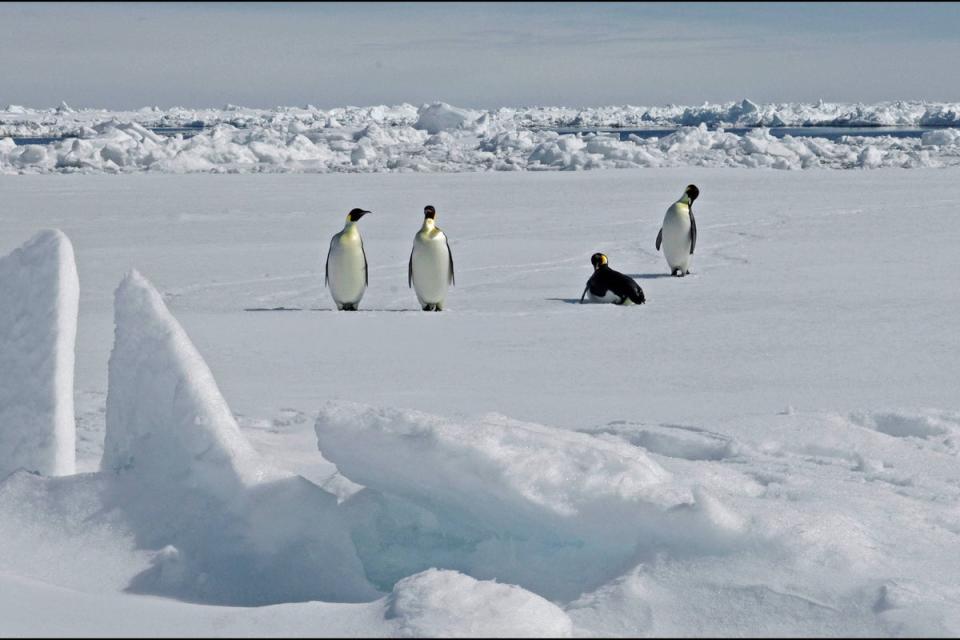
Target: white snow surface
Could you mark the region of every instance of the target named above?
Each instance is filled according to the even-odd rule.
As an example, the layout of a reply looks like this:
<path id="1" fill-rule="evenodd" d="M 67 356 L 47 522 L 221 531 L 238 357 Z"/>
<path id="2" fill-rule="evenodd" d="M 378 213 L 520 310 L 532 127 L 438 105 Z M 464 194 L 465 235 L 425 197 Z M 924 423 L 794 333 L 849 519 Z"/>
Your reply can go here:
<path id="1" fill-rule="evenodd" d="M 960 166 L 960 143 L 956 129 L 930 132 L 920 138 L 845 136 L 835 141 L 820 137 L 772 137 L 770 126 L 929 126 L 952 127 L 960 125 L 960 104 L 901 102 L 873 104 L 756 104 L 746 99 L 740 102 L 697 106 L 565 108 L 539 107 L 477 111 L 441 103 L 330 109 L 279 107 L 268 111 L 229 106 L 223 110 L 156 109 L 122 112 L 65 109 L 43 110 L 10 107 L 0 113 L 0 173 L 126 173 L 131 172 L 210 173 L 450 172 L 672 167 L 734 167 L 792 169 L 909 168 Z M 620 140 L 616 132 L 561 135 L 548 128 L 563 126 L 678 128 L 659 137 Z M 206 126 L 197 135 L 158 135 L 148 127 L 179 127 Z M 12 137 L 58 137 L 48 144 L 15 145 Z M 731 127 L 758 127 L 742 135 L 722 130 Z"/>
<path id="2" fill-rule="evenodd" d="M 956 340 L 960 227 L 960 169 L 793 172 L 699 168 L 620 171 L 378 175 L 0 176 L 5 205 L 0 253 L 12 251 L 40 225 L 61 228 L 76 246 L 81 283 L 75 386 L 78 474 L 55 478 L 19 471 L 0 479 L 0 635 L 412 635 L 737 636 L 956 636 L 960 631 L 960 488 L 958 484 L 960 343 Z M 422 313 L 405 281 L 410 239 L 428 202 L 436 207 L 456 261 L 458 278 L 443 313 Z M 336 312 L 322 281 L 326 242 L 354 205 L 376 211 L 363 231 L 371 275 L 363 312 Z M 673 279 L 653 245 L 664 211 L 690 182 L 699 186 L 697 262 L 690 277 Z M 649 303 L 632 307 L 576 304 L 596 250 L 643 285 Z M 157 289 L 128 272 L 135 267 L 149 274 Z"/>
<path id="3" fill-rule="evenodd" d="M 73 249 L 69 240 L 60 230 L 46 230 L 38 233 L 22 246 L 0 259 L 0 478 L 18 469 L 52 475 L 67 475 L 75 472 L 74 371 L 79 295 L 79 285 Z"/>

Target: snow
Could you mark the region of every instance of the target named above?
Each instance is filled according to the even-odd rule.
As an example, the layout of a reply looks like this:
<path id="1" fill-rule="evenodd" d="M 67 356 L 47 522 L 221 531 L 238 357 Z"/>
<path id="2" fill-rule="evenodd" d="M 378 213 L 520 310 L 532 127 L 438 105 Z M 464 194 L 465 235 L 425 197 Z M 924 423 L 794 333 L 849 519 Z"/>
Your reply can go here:
<path id="1" fill-rule="evenodd" d="M 74 377 L 74 344 L 77 332 L 79 286 L 72 244 L 60 230 L 46 230 L 38 233 L 22 246 L 0 260 L 0 431 L 0 478 L 18 469 L 51 475 L 67 475 L 75 472 Z"/>
<path id="2" fill-rule="evenodd" d="M 141 274 L 134 270 L 125 277 L 115 293 L 115 345 L 110 357 L 104 451 L 101 468 L 106 471 L 132 471 L 154 483 L 183 482 L 188 485 L 207 488 L 217 498 L 228 498 L 242 487 L 274 479 L 242 435 L 205 362 L 186 334 L 169 312 L 158 293 Z"/>
<path id="3" fill-rule="evenodd" d="M 957 543 L 960 528 L 958 366 L 958 267 L 960 170 L 783 171 L 690 167 L 614 171 L 307 175 L 77 175 L 0 177 L 5 207 L 0 252 L 9 252 L 43 225 L 61 228 L 76 248 L 81 279 L 75 384 L 78 474 L 53 477 L 18 470 L 0 481 L 0 635 L 182 635 L 361 636 L 431 635 L 728 636 L 954 636 L 960 633 Z M 410 239 L 428 202 L 436 207 L 457 259 L 458 281 L 443 313 L 421 313 L 405 280 Z M 356 203 L 378 213 L 363 233 L 371 275 L 363 312 L 337 313 L 322 282 L 326 241 Z M 699 186 L 697 262 L 690 277 L 672 279 L 653 243 L 665 209 L 690 182 Z M 576 304 L 597 250 L 643 284 L 649 303 L 639 307 Z M 373 144 L 399 132 L 385 122 L 356 129 Z M 705 142 L 696 128 L 670 143 L 696 150 Z M 783 154 L 761 131 L 749 143 Z M 287 312 L 245 312 L 272 307 L 303 308 Z"/>
<path id="4" fill-rule="evenodd" d="M 959 129 L 925 132 L 921 138 L 886 136 L 845 136 L 837 140 L 801 136 L 778 139 L 768 132 L 771 126 L 960 126 L 960 104 L 899 102 L 870 105 L 813 104 L 757 104 L 745 99 L 736 103 L 690 107 L 602 107 L 580 110 L 552 107 L 477 111 L 438 102 L 416 108 L 411 105 L 339 108 L 326 111 L 313 108 L 190 110 L 182 108 L 120 112 L 97 110 L 8 110 L 0 113 L 0 174 L 165 172 L 170 173 L 290 173 L 445 172 L 680 167 L 738 167 L 792 170 L 818 168 L 833 169 L 922 168 L 960 165 Z M 658 137 L 619 139 L 616 128 L 668 128 Z M 615 127 L 613 131 L 562 136 L 551 128 L 567 126 Z M 148 127 L 193 127 L 194 135 L 159 136 Z M 58 138 L 50 143 L 15 146 L 6 136 Z M 725 132 L 724 127 L 758 127 L 746 133 Z"/>
<path id="5" fill-rule="evenodd" d="M 416 129 L 422 129 L 432 134 L 459 129 L 478 119 L 480 113 L 454 107 L 446 103 L 439 102 L 429 105 L 425 105 L 418 110 L 418 120 L 412 125 Z"/>
<path id="6" fill-rule="evenodd" d="M 419 121 L 424 129 L 430 125 L 434 133 L 484 119 L 508 127 L 597 127 L 662 128 L 708 124 L 728 127 L 817 126 L 947 126 L 960 124 L 960 103 L 902 100 L 870 104 L 819 102 L 756 103 L 745 98 L 737 101 L 696 105 L 662 105 L 658 106 L 614 105 L 592 107 L 536 106 L 475 110 L 438 102 L 416 106 L 411 104 L 338 107 L 326 110 L 309 105 L 302 107 L 280 106 L 270 109 L 257 109 L 228 104 L 221 109 L 176 107 L 169 109 L 150 107 L 128 111 L 112 111 L 101 109 L 72 109 L 63 102 L 58 108 L 40 109 L 12 105 L 0 110 L 0 135 L 41 136 L 61 135 L 114 118 L 123 121 L 137 121 L 149 127 L 185 127 L 199 123 L 211 126 L 227 123 L 237 126 L 261 126 L 281 129 L 296 126 L 366 126 L 372 122 L 382 126 L 413 126 Z"/>
<path id="7" fill-rule="evenodd" d="M 717 547 L 729 544 L 739 531 L 736 517 L 699 486 L 692 489 L 672 482 L 670 474 L 635 446 L 590 435 L 513 420 L 494 414 L 464 424 L 420 413 L 370 409 L 340 404 L 321 410 L 315 429 L 323 457 L 335 463 L 341 473 L 369 488 L 343 503 L 353 522 L 353 536 L 370 578 L 379 584 L 390 585 L 400 577 L 441 562 L 478 577 L 503 579 L 553 598 L 570 599 L 616 576 L 631 559 L 671 548 Z M 433 541 L 438 538 L 445 540 L 439 549 Z"/>
<path id="8" fill-rule="evenodd" d="M 394 621 L 398 637 L 571 637 L 572 622 L 561 609 L 547 600 L 515 586 L 488 581 L 478 581 L 457 572 L 432 569 L 399 581 L 389 599 L 387 618 Z"/>
<path id="9" fill-rule="evenodd" d="M 67 637 L 285 637 L 570 637 L 573 626 L 561 608 L 518 587 L 473 579 L 455 572 L 431 570 L 400 581 L 392 593 L 370 603 L 338 604 L 319 602 L 295 603 L 247 608 L 188 604 L 170 600 L 131 595 L 123 596 L 123 608 L 117 609 L 116 599 L 100 594 L 78 591 L 0 572 L 0 588 L 5 595 L 0 601 L 0 616 L 5 634 L 17 637 L 52 635 Z M 38 620 L 35 608 L 38 601 L 57 614 Z M 90 615 L 109 610 L 111 615 Z"/>
<path id="10" fill-rule="evenodd" d="M 141 546 L 158 549 L 152 569 L 137 577 L 132 586 L 137 591 L 171 593 L 191 599 L 230 604 L 257 604 L 318 599 L 345 601 L 367 600 L 375 592 L 367 583 L 342 520 L 335 514 L 336 498 L 301 477 L 266 466 L 241 433 L 204 360 L 164 304 L 158 292 L 136 271 L 130 272 L 118 287 L 115 299 L 116 342 L 110 358 L 102 471 L 114 480 L 113 499 L 124 507 Z"/>

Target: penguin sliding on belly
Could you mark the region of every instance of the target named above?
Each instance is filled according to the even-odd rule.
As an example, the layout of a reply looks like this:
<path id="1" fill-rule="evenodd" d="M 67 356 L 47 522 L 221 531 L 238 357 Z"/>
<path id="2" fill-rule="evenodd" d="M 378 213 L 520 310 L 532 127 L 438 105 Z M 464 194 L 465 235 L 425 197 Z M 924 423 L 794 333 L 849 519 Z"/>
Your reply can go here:
<path id="1" fill-rule="evenodd" d="M 414 287 L 419 303 L 424 311 L 442 311 L 449 284 L 454 284 L 454 265 L 447 237 L 435 222 L 436 212 L 434 206 L 426 206 L 424 210 L 424 221 L 422 227 L 415 236 L 408 267 L 408 286 Z"/>
<path id="2" fill-rule="evenodd" d="M 682 197 L 669 208 L 665 215 L 661 229 L 656 240 L 656 249 L 660 251 L 662 243 L 664 256 L 673 275 L 680 277 L 689 274 L 690 257 L 693 255 L 697 239 L 697 229 L 695 220 L 692 210 L 693 201 L 699 196 L 699 189 L 694 185 L 688 185 Z"/>
<path id="3" fill-rule="evenodd" d="M 328 285 L 338 310 L 356 311 L 368 284 L 368 266 L 361 236 L 357 227 L 357 221 L 370 211 L 354 208 L 349 213 L 343 230 L 334 235 L 331 240 L 325 267 L 325 284 Z"/>
<path id="4" fill-rule="evenodd" d="M 589 279 L 580 300 L 581 305 L 588 294 L 591 302 L 610 302 L 621 305 L 628 304 L 645 304 L 645 297 L 641 287 L 632 278 L 609 267 L 607 256 L 601 253 L 595 253 L 591 258 L 591 262 L 594 268 L 594 273 Z"/>

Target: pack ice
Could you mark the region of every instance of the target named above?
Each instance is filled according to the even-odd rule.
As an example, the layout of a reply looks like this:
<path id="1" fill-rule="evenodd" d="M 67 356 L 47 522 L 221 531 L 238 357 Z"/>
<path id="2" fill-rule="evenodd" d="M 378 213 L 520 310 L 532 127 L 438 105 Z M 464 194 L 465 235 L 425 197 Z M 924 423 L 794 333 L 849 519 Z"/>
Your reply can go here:
<path id="1" fill-rule="evenodd" d="M 99 473 L 46 477 L 20 469 L 0 479 L 0 582 L 5 596 L 0 603 L 0 626 L 6 634 L 34 633 L 42 627 L 67 635 L 126 632 L 141 636 L 144 615 L 168 633 L 228 633 L 277 618 L 281 633 L 396 636 L 448 635 L 503 636 L 571 635 L 572 625 L 565 613 L 550 601 L 516 586 L 481 581 L 454 571 L 434 569 L 406 576 L 381 592 L 369 583 L 335 496 L 300 476 L 270 467 L 249 445 L 220 393 L 210 369 L 154 288 L 139 272 L 131 271 L 115 291 L 115 341 L 109 364 L 104 453 Z M 41 234 L 1 264 L 40 265 L 42 274 L 57 265 L 73 275 L 73 321 L 67 325 L 75 330 L 77 286 L 67 239 L 59 231 Z M 210 605 L 263 605 L 286 602 L 277 610 L 244 609 L 224 625 L 226 611 Z M 120 596 L 129 615 L 90 619 L 85 609 L 117 608 Z M 204 607 L 117 595 L 117 591 L 165 596 L 208 605 Z M 32 358 L 51 352 L 51 346 L 41 341 L 15 343 Z M 23 437 L 18 461 L 50 447 Z M 40 601 L 59 612 L 44 623 L 36 618 Z M 55 373 L 40 367 L 32 380 L 48 383 Z M 72 397 L 72 387 L 49 392 Z M 43 469 L 45 473 L 65 473 L 64 469 Z M 72 356 L 72 333 L 65 345 Z M 46 281 L 45 291 L 59 290 Z M 72 422 L 63 429 L 72 436 Z"/>
<path id="2" fill-rule="evenodd" d="M 789 169 L 832 168 L 939 167 L 960 165 L 960 146 L 957 128 L 929 131 L 919 138 L 848 136 L 835 140 L 819 137 L 770 135 L 769 126 L 923 126 L 956 127 L 960 121 L 960 105 L 949 103 L 901 102 L 873 104 L 803 103 L 757 104 L 745 99 L 736 103 L 654 107 L 618 106 L 578 109 L 543 107 L 479 111 L 437 102 L 430 104 L 340 108 L 329 110 L 289 107 L 261 110 L 232 107 L 221 110 L 146 109 L 130 112 L 12 109 L 0 113 L 0 173 L 126 173 L 130 172 L 211 173 L 452 172 L 671 167 L 731 167 Z M 616 130 L 628 128 L 670 128 L 656 137 L 620 136 Z M 611 131 L 560 135 L 555 127 L 610 127 Z M 160 136 L 149 129 L 157 127 L 187 127 L 194 135 Z M 54 137 L 46 144 L 16 145 L 11 136 Z M 730 127 L 751 128 L 746 134 L 724 131 Z"/>

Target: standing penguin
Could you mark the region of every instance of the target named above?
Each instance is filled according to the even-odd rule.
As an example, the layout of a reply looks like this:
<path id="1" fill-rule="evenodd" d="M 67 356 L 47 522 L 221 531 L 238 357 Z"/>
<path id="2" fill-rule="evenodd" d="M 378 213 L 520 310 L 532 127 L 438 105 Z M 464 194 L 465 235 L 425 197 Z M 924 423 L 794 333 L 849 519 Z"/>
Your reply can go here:
<path id="1" fill-rule="evenodd" d="M 662 242 L 664 254 L 672 275 L 681 277 L 689 274 L 689 261 L 694 252 L 697 239 L 697 229 L 695 220 L 692 210 L 692 204 L 699 194 L 699 189 L 693 184 L 687 186 L 682 197 L 668 208 L 656 240 L 656 247 L 659 252 Z"/>
<path id="2" fill-rule="evenodd" d="M 368 266 L 361 236 L 356 224 L 362 216 L 372 212 L 355 208 L 348 213 L 344 228 L 331 238 L 325 269 L 325 284 L 330 287 L 331 294 L 339 310 L 349 310 L 356 311 L 368 283 Z"/>
<path id="3" fill-rule="evenodd" d="M 591 302 L 612 302 L 619 305 L 628 304 L 642 304 L 646 301 L 641 287 L 632 278 L 609 267 L 607 256 L 601 253 L 595 253 L 591 258 L 591 262 L 594 268 L 594 273 L 589 279 L 580 300 L 581 305 L 589 292 Z"/>
<path id="4" fill-rule="evenodd" d="M 433 206 L 425 206 L 424 211 L 424 221 L 422 227 L 415 236 L 408 267 L 408 286 L 414 287 L 419 303 L 424 311 L 442 311 L 449 284 L 454 284 L 454 265 L 447 237 L 435 222 L 436 211 Z"/>

